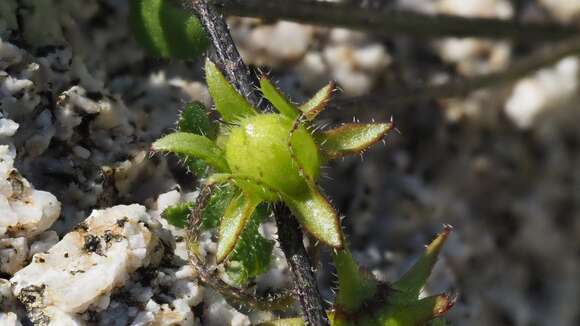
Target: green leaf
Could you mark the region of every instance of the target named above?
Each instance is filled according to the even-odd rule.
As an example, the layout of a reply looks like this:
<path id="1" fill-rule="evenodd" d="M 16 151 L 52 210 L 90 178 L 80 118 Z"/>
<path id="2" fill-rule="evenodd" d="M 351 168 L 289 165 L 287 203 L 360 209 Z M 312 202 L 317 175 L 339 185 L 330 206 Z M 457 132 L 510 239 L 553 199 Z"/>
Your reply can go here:
<path id="1" fill-rule="evenodd" d="M 181 112 L 177 125 L 180 132 L 185 132 L 205 136 L 211 139 L 215 138 L 217 130 L 217 126 L 210 121 L 206 108 L 200 102 L 194 102 L 187 104 Z M 202 160 L 186 157 L 185 155 L 181 155 L 186 166 L 196 175 L 200 177 L 206 176 L 209 170 L 207 164 Z"/>
<path id="2" fill-rule="evenodd" d="M 190 212 L 193 206 L 193 203 L 180 203 L 175 205 L 168 207 L 162 212 L 161 216 L 168 221 L 168 223 L 175 226 L 179 228 L 185 228 L 187 225 Z"/>
<path id="3" fill-rule="evenodd" d="M 221 219 L 224 214 L 226 208 L 234 197 L 236 193 L 235 188 L 229 185 L 223 185 L 218 187 L 214 187 L 206 204 L 201 214 L 202 216 L 202 228 L 205 230 L 214 229 L 218 227 Z"/>
<path id="4" fill-rule="evenodd" d="M 376 319 L 376 324 L 369 324 L 371 325 L 394 326 L 424 325 L 427 322 L 446 313 L 454 304 L 454 300 L 446 295 L 437 295 L 422 299 L 406 305 L 389 306 L 381 311 Z"/>
<path id="5" fill-rule="evenodd" d="M 367 124 L 349 123 L 337 128 L 317 134 L 318 141 L 321 146 L 322 151 L 328 159 L 334 159 L 348 155 L 357 154 L 362 152 L 369 147 L 383 138 L 395 126 L 391 123 L 375 123 Z"/>
<path id="6" fill-rule="evenodd" d="M 267 77 L 263 76 L 260 79 L 260 87 L 264 97 L 282 114 L 292 119 L 296 119 L 300 113 L 296 107 L 287 100 L 287 99 L 280 91 Z"/>
<path id="7" fill-rule="evenodd" d="M 212 97 L 217 110 L 225 121 L 230 122 L 234 122 L 248 116 L 255 115 L 256 111 L 234 88 L 225 78 L 224 76 L 215 64 L 208 59 L 207 58 L 205 66 L 206 79 L 211 97 Z"/>
<path id="8" fill-rule="evenodd" d="M 254 211 L 261 200 L 255 197 L 250 197 L 240 192 L 230 203 L 226 209 L 220 223 L 218 246 L 216 257 L 218 263 L 222 262 L 232 251 L 238 242 L 244 228 L 250 219 Z"/>
<path id="9" fill-rule="evenodd" d="M 176 2 L 169 0 L 130 0 L 129 20 L 138 42 L 152 54 L 159 57 L 169 58 L 190 59 L 194 59 L 205 51 L 209 45 L 209 41 L 206 34 L 197 17 L 180 7 Z"/>
<path id="10" fill-rule="evenodd" d="M 378 283 L 372 275 L 365 271 L 361 270 L 350 253 L 346 248 L 337 252 L 334 256 L 334 260 L 337 272 L 338 280 L 338 291 L 335 304 L 339 306 L 341 310 L 351 313 L 357 312 L 367 300 L 371 299 L 377 292 Z"/>
<path id="11" fill-rule="evenodd" d="M 226 270 L 230 278 L 238 284 L 245 284 L 251 279 L 267 271 L 271 263 L 272 251 L 274 245 L 273 241 L 265 239 L 259 232 L 259 227 L 261 223 L 267 215 L 268 209 L 266 205 L 262 204 L 257 208 L 244 229 L 234 250 L 230 255 L 228 259 L 228 264 Z"/>
<path id="12" fill-rule="evenodd" d="M 335 248 L 343 248 L 343 238 L 339 219 L 335 210 L 325 197 L 322 195 L 314 185 L 310 185 L 307 189 L 301 196 L 293 197 L 286 197 L 284 200 L 292 212 L 297 218 L 301 225 L 311 234 L 320 241 L 329 246 Z"/>
<path id="13" fill-rule="evenodd" d="M 187 104 L 181 112 L 177 125 L 179 131 L 205 136 L 213 140 L 216 135 L 217 126 L 213 124 L 208 115 L 208 111 L 201 102 L 193 102 Z"/>
<path id="14" fill-rule="evenodd" d="M 424 286 L 437 260 L 438 255 L 445 242 L 452 230 L 451 226 L 446 226 L 444 230 L 427 246 L 426 250 L 419 259 L 398 281 L 393 284 L 393 288 L 399 291 L 393 292 L 393 300 L 403 302 L 416 299 Z"/>
<path id="15" fill-rule="evenodd" d="M 189 133 L 180 132 L 176 132 L 163 137 L 152 144 L 152 149 L 155 151 L 171 152 L 185 156 L 188 158 L 198 158 L 203 160 L 220 172 L 225 172 L 230 171 L 221 149 L 216 146 L 211 140 L 203 136 Z"/>
<path id="16" fill-rule="evenodd" d="M 335 83 L 331 82 L 321 89 L 310 99 L 301 106 L 300 105 L 299 110 L 303 112 L 307 119 L 312 120 L 321 112 L 325 109 L 331 97 L 332 93 L 334 89 L 334 84 Z"/>

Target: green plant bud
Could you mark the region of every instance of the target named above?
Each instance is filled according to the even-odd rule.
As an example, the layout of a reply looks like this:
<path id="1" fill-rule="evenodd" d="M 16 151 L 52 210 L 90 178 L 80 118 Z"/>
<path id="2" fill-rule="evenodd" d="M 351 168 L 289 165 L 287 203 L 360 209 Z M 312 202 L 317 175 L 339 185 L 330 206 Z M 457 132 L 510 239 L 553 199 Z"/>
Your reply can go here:
<path id="1" fill-rule="evenodd" d="M 209 41 L 197 17 L 180 7 L 178 1 L 168 0 L 130 0 L 130 12 L 129 19 L 136 37 L 140 44 L 152 54 L 156 56 L 166 58 L 189 59 L 194 59 L 203 53 L 209 47 Z"/>
<path id="2" fill-rule="evenodd" d="M 314 180 L 319 176 L 320 164 L 318 149 L 311 134 L 301 126 L 294 128 L 294 121 L 280 114 L 263 114 L 246 118 L 240 121 L 240 125 L 231 129 L 225 148 L 227 162 L 231 168 L 232 173 L 247 176 L 264 184 L 264 186 L 246 184 L 242 185 L 245 191 L 259 194 L 264 200 L 273 201 L 280 199 L 268 189 L 274 189 L 289 197 L 296 197 L 309 191 L 308 180 Z"/>

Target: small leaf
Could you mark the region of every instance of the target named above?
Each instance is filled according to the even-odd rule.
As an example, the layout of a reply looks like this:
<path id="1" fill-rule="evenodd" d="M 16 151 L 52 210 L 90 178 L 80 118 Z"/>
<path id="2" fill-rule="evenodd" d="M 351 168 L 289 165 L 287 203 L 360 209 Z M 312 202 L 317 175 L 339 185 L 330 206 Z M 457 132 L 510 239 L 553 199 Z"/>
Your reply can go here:
<path id="1" fill-rule="evenodd" d="M 454 304 L 454 300 L 447 295 L 437 295 L 422 299 L 406 305 L 401 305 L 389 306 L 380 313 L 377 319 L 378 325 L 389 326 L 423 325 L 427 322 L 446 313 Z"/>
<path id="2" fill-rule="evenodd" d="M 179 131 L 205 136 L 212 139 L 216 136 L 217 127 L 209 118 L 208 113 L 203 104 L 197 102 L 193 102 L 186 105 L 180 114 L 177 125 Z M 203 177 L 206 176 L 209 170 L 207 164 L 201 160 L 193 158 L 188 158 L 184 155 L 181 155 L 185 164 L 193 173 L 199 177 Z"/>
<path id="3" fill-rule="evenodd" d="M 177 154 L 184 155 L 189 158 L 198 158 L 203 160 L 213 167 L 218 171 L 227 172 L 229 169 L 224 157 L 222 150 L 215 145 L 211 140 L 203 136 L 181 132 L 176 132 L 163 137 L 152 144 L 152 149 L 156 151 L 172 152 Z"/>
<path id="4" fill-rule="evenodd" d="M 322 195 L 314 185 L 310 185 L 304 193 L 299 197 L 292 198 L 288 197 L 284 200 L 292 212 L 297 218 L 302 226 L 311 234 L 320 241 L 331 247 L 338 248 L 342 248 L 343 244 L 343 238 L 339 219 L 335 210 L 325 197 Z"/>
<path id="5" fill-rule="evenodd" d="M 193 203 L 181 203 L 168 207 L 163 211 L 161 216 L 168 221 L 168 223 L 175 226 L 179 228 L 185 228 L 187 225 L 190 212 L 192 207 L 193 207 Z"/>
<path id="6" fill-rule="evenodd" d="M 317 134 L 318 140 L 322 151 L 328 159 L 335 159 L 343 156 L 361 153 L 366 149 L 383 138 L 394 127 L 392 123 L 375 123 L 367 124 L 349 123 L 337 128 Z"/>
<path id="7" fill-rule="evenodd" d="M 334 256 L 334 260 L 338 278 L 338 291 L 335 304 L 342 310 L 349 313 L 353 313 L 357 311 L 361 308 L 365 301 L 371 299 L 377 292 L 378 283 L 374 277 L 365 271 L 361 270 L 348 250 L 344 249 L 337 252 Z"/>
<path id="8" fill-rule="evenodd" d="M 222 185 L 224 186 L 214 187 L 206 204 L 201 214 L 202 220 L 202 228 L 205 230 L 214 229 L 218 227 L 221 219 L 224 214 L 226 208 L 233 198 L 236 192 L 233 186 L 227 185 Z"/>
<path id="9" fill-rule="evenodd" d="M 216 136 L 216 127 L 209 118 L 207 110 L 201 102 L 193 102 L 187 104 L 181 112 L 177 125 L 179 131 L 205 136 L 212 139 Z"/>
<path id="10" fill-rule="evenodd" d="M 240 193 L 232 200 L 226 209 L 220 223 L 218 247 L 216 257 L 218 263 L 222 262 L 231 252 L 239 241 L 242 232 L 260 201 L 259 199 Z"/>
<path id="11" fill-rule="evenodd" d="M 260 79 L 260 87 L 264 97 L 281 113 L 291 119 L 296 119 L 300 113 L 296 107 L 287 100 L 287 99 L 280 91 L 267 77 L 263 76 Z"/>
<path id="12" fill-rule="evenodd" d="M 271 263 L 272 251 L 274 245 L 273 241 L 265 239 L 259 232 L 259 226 L 266 216 L 268 212 L 267 206 L 263 204 L 256 209 L 245 227 L 235 248 L 228 258 L 228 263 L 226 271 L 232 280 L 241 285 L 246 283 L 251 279 L 267 271 Z"/>
<path id="13" fill-rule="evenodd" d="M 400 291 L 393 292 L 393 299 L 396 301 L 402 301 L 415 300 L 424 286 L 437 260 L 438 255 L 445 242 L 452 230 L 451 226 L 446 226 L 444 230 L 433 240 L 419 259 L 398 281 L 393 284 L 393 288 Z"/>
<path id="14" fill-rule="evenodd" d="M 332 93 L 334 89 L 334 84 L 335 83 L 331 82 L 321 89 L 310 99 L 301 106 L 300 105 L 299 110 L 303 112 L 307 119 L 312 120 L 321 112 L 325 109 L 331 97 Z"/>
<path id="15" fill-rule="evenodd" d="M 208 59 L 207 59 L 205 64 L 206 80 L 212 98 L 218 111 L 226 122 L 234 122 L 248 116 L 255 115 L 256 111 L 234 88 L 227 80 L 215 64 Z"/>
<path id="16" fill-rule="evenodd" d="M 188 158 L 183 155 L 179 156 L 183 158 L 183 164 L 187 166 L 190 172 L 191 172 L 198 177 L 202 178 L 206 176 L 210 172 L 208 164 L 206 164 L 203 160 L 191 158 Z"/>
<path id="17" fill-rule="evenodd" d="M 170 0 L 130 0 L 129 19 L 138 42 L 151 53 L 156 56 L 167 58 L 194 59 L 205 51 L 209 45 L 209 40 L 197 17 L 188 12 Z"/>

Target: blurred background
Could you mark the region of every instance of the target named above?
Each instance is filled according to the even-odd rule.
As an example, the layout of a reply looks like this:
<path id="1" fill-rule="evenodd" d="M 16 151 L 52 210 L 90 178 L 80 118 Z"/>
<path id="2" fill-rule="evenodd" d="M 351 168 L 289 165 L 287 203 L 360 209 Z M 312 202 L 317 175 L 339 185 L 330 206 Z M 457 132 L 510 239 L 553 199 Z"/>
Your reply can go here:
<path id="1" fill-rule="evenodd" d="M 332 79 L 340 88 L 331 107 L 321 116 L 326 123 L 395 119 L 398 131 L 387 136 L 385 145 L 376 146 L 361 156 L 331 163 L 321 183 L 344 219 L 356 259 L 384 281 L 393 280 L 407 268 L 445 223 L 455 227 L 425 293 L 451 291 L 459 297 L 448 318 L 455 325 L 580 325 L 580 172 L 580 129 L 579 56 L 563 56 L 537 67 L 541 69 L 515 77 L 502 73 L 539 52 L 557 48 L 561 38 L 523 39 L 516 42 L 505 38 L 414 37 L 412 33 L 393 35 L 272 19 L 228 17 L 231 31 L 244 59 L 253 69 L 267 73 L 293 101 L 301 102 Z M 138 47 L 127 26 L 127 2 L 119 0 L 48 0 L 43 2 L 3 0 L 0 4 L 0 35 L 16 49 L 0 51 L 0 64 L 16 82 L 3 85 L 2 110 L 22 126 L 14 141 L 19 149 L 18 168 L 36 187 L 50 191 L 63 202 L 63 215 L 56 228 L 64 233 L 94 208 L 120 202 L 152 203 L 157 196 L 180 185 L 181 189 L 193 189 L 196 181 L 172 157 L 148 157 L 148 145 L 171 128 L 183 103 L 194 99 L 212 105 L 202 78 L 201 60 L 188 62 L 153 59 Z M 574 24 L 580 20 L 580 0 L 343 0 L 362 10 L 396 9 L 422 13 L 510 19 L 528 22 Z M 498 74 L 485 88 L 453 91 L 466 82 L 494 72 Z M 94 167 L 109 166 L 115 173 L 111 179 L 104 178 Z M 322 277 L 324 294 L 330 296 L 331 279 Z M 16 80 L 34 80 L 25 86 Z M 92 105 L 105 99 L 107 106 Z M 82 159 L 88 149 L 92 159 Z"/>

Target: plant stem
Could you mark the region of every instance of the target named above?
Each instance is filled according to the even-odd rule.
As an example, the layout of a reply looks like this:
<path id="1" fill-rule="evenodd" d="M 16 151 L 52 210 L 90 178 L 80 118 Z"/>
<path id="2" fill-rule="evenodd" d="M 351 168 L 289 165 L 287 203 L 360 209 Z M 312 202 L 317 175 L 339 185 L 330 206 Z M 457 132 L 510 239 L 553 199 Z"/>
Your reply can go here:
<path id="1" fill-rule="evenodd" d="M 325 310 L 320 295 L 315 276 L 311 267 L 311 263 L 303 245 L 303 240 L 302 233 L 295 230 L 299 230 L 299 226 L 296 220 L 285 205 L 276 205 L 274 209 L 278 230 L 278 237 L 281 248 L 284 252 L 294 279 L 295 289 L 299 299 L 302 310 L 302 315 L 305 321 L 305 325 L 329 325 Z"/>
<path id="2" fill-rule="evenodd" d="M 258 97 L 254 91 L 255 87 L 253 85 L 249 69 L 244 63 L 235 45 L 223 16 L 212 5 L 208 5 L 205 0 L 185 0 L 184 6 L 189 9 L 193 9 L 195 15 L 197 15 L 209 36 L 215 51 L 212 53 L 216 64 L 221 68 L 232 85 L 255 107 L 259 107 L 260 102 Z"/>
<path id="3" fill-rule="evenodd" d="M 270 19 L 281 19 L 316 25 L 351 28 L 382 36 L 405 35 L 428 38 L 449 36 L 456 37 L 482 37 L 496 39 L 529 40 L 552 40 L 578 34 L 578 27 L 551 23 L 525 23 L 513 20 L 490 18 L 465 17 L 441 14 L 433 15 L 404 10 L 386 9 L 388 8 L 368 10 L 368 6 L 352 3 L 339 3 L 324 1 L 302 0 L 213 0 L 214 4 L 222 6 L 223 13 L 232 15 L 256 17 Z"/>
<path id="4" fill-rule="evenodd" d="M 352 106 L 363 107 L 379 103 L 388 107 L 407 105 L 423 101 L 434 99 L 447 98 L 463 96 L 482 88 L 493 87 L 522 78 L 544 67 L 554 64 L 565 57 L 573 55 L 580 55 L 580 37 L 573 38 L 564 40 L 555 44 L 546 46 L 535 53 L 530 55 L 511 64 L 506 70 L 461 80 L 455 80 L 441 85 L 395 91 L 390 91 L 388 94 L 382 91 L 377 94 L 366 95 L 350 98 L 336 100 L 334 105 L 339 106 Z"/>
<path id="5" fill-rule="evenodd" d="M 302 313 L 306 325 L 315 326 L 322 326 L 329 325 L 313 271 L 305 249 L 302 243 L 303 235 L 296 221 L 287 208 L 282 205 L 275 208 L 275 215 L 278 227 L 279 241 L 288 262 L 293 277 L 293 281 L 301 306 Z M 254 106 L 264 108 L 265 104 L 260 105 L 261 101 L 254 91 L 254 87 L 249 70 L 243 61 L 232 39 L 223 17 L 213 6 L 209 5 L 203 0 L 186 0 L 184 6 L 193 10 L 200 20 L 209 35 L 215 50 L 215 61 L 225 73 L 226 77 L 243 96 Z"/>

